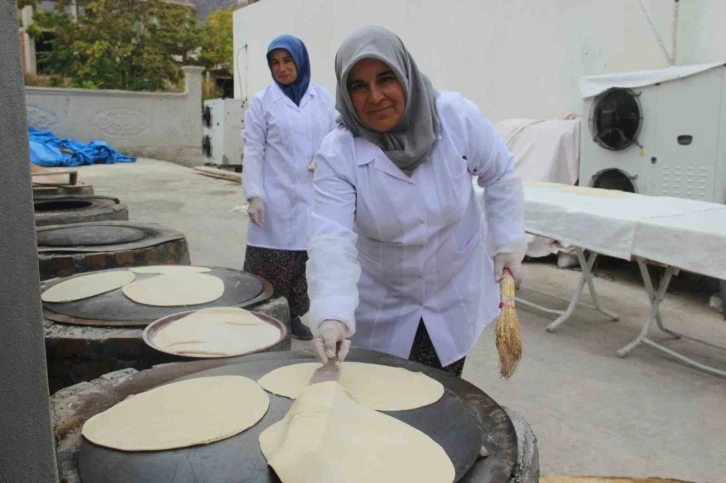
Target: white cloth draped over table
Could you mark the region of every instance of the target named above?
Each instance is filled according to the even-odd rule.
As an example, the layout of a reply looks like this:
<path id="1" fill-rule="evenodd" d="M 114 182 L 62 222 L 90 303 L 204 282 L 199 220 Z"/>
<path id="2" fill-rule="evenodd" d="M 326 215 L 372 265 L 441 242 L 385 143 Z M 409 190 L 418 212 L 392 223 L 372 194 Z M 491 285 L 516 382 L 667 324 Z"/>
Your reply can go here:
<path id="1" fill-rule="evenodd" d="M 580 141 L 581 119 L 508 119 L 495 124 L 495 129 L 502 138 L 515 159 L 515 170 L 525 183 L 530 182 L 550 182 L 574 185 L 579 177 Z M 528 234 L 527 256 L 537 258 L 556 253 L 563 248 L 555 240 Z"/>
<path id="2" fill-rule="evenodd" d="M 626 260 L 636 256 L 686 270 L 720 279 L 726 278 L 726 252 L 723 248 L 726 238 L 726 206 L 714 203 L 688 199 L 624 193 L 617 197 L 602 197 L 584 190 L 579 192 L 568 187 L 525 186 L 525 226 L 528 232 L 556 238 L 574 246 L 582 247 L 605 255 Z"/>

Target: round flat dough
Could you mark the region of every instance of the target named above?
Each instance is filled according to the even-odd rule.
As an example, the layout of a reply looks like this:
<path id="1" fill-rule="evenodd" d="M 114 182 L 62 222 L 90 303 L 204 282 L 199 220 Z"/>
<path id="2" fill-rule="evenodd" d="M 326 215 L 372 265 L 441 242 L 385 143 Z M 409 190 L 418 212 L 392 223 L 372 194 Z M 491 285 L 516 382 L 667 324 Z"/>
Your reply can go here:
<path id="1" fill-rule="evenodd" d="M 57 303 L 68 302 L 85 299 L 91 297 L 115 290 L 135 281 L 135 274 L 127 270 L 103 272 L 90 274 L 64 281 L 46 290 L 41 296 L 42 301 Z"/>
<path id="2" fill-rule="evenodd" d="M 539 187 L 555 187 L 559 188 L 571 186 L 563 183 L 559 183 L 543 181 L 524 181 L 523 184 L 524 186 Z"/>
<path id="3" fill-rule="evenodd" d="M 214 442 L 236 435 L 253 426 L 262 419 L 269 407 L 269 397 L 254 380 L 240 376 L 218 376 L 192 379 L 166 385 L 136 395 L 121 402 L 107 410 L 92 417 L 83 426 L 82 433 L 89 441 L 101 446 L 124 451 L 151 451 L 175 449 Z"/>
<path id="4" fill-rule="evenodd" d="M 366 406 L 379 411 L 399 411 L 419 408 L 435 403 L 444 395 L 444 388 L 441 383 L 420 372 L 413 372 L 406 369 L 374 364 L 351 362 L 342 362 L 339 382 L 355 400 Z M 320 367 L 321 363 L 301 363 L 282 367 L 267 374 L 257 381 L 266 390 L 274 394 L 292 399 L 296 399 L 300 393 L 306 389 L 315 370 Z"/>
<path id="5" fill-rule="evenodd" d="M 284 418 L 261 433 L 259 440 L 262 453 L 281 480 L 287 483 L 315 482 L 320 483 L 397 483 L 403 481 L 413 481 L 419 483 L 452 483 L 455 478 L 455 468 L 443 448 L 424 433 L 392 417 L 357 403 L 337 382 L 325 382 L 306 387 Z"/>
<path id="6" fill-rule="evenodd" d="M 123 292 L 129 299 L 141 304 L 155 306 L 181 306 L 205 304 L 218 299 L 224 294 L 224 282 L 217 277 L 205 274 L 191 273 L 192 274 L 161 275 L 132 283 L 123 287 Z"/>
<path id="7" fill-rule="evenodd" d="M 162 350 L 182 355 L 201 357 L 224 357 L 247 354 L 268 348 L 280 340 L 281 332 L 278 327 L 261 319 L 247 310 L 231 307 L 220 307 L 200 310 L 169 324 L 158 332 L 153 338 L 154 344 Z"/>
<path id="8" fill-rule="evenodd" d="M 604 198 L 621 198 L 626 196 L 626 193 L 622 191 L 605 189 L 588 187 L 569 186 L 571 187 L 562 188 L 561 191 L 567 193 L 589 196 Z"/>
<path id="9" fill-rule="evenodd" d="M 211 272 L 211 268 L 193 266 L 173 265 L 155 265 L 157 266 L 135 267 L 129 269 L 135 273 L 144 274 L 168 274 L 172 275 L 175 274 L 198 273 L 204 273 Z"/>

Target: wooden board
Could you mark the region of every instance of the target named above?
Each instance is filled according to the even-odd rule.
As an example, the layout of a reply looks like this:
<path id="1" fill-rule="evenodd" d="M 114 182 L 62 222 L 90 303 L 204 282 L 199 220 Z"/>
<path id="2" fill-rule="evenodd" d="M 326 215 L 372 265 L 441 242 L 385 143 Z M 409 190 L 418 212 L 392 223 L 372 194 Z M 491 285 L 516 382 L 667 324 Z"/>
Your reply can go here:
<path id="1" fill-rule="evenodd" d="M 202 175 L 234 182 L 241 184 L 242 180 L 241 174 L 221 169 L 208 167 L 194 167 L 194 171 Z"/>
<path id="2" fill-rule="evenodd" d="M 78 170 L 67 168 L 45 168 L 37 166 L 31 163 L 31 172 L 33 183 L 52 185 L 76 185 L 78 178 Z M 60 180 L 58 176 L 68 176 L 66 184 L 65 179 Z"/>

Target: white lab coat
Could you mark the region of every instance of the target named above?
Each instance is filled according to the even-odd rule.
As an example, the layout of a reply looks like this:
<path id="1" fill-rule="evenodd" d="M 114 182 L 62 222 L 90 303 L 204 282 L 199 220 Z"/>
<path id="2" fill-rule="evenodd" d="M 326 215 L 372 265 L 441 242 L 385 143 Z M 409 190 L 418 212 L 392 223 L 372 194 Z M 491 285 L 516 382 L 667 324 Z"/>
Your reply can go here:
<path id="1" fill-rule="evenodd" d="M 265 219 L 262 227 L 249 223 L 247 244 L 258 247 L 287 250 L 306 250 L 308 243 L 308 222 L 313 199 L 312 182 L 313 176 L 308 167 L 325 136 L 335 127 L 337 114 L 332 97 L 324 88 L 311 83 L 299 106 L 286 96 L 275 83 L 255 94 L 245 115 L 245 124 L 243 135 L 245 141 L 243 183 L 246 198 L 259 197 L 265 202 Z"/>
<path id="2" fill-rule="evenodd" d="M 408 358 L 419 322 L 422 318 L 441 362 L 447 366 L 468 354 L 486 325 L 499 315 L 499 289 L 494 280 L 492 259 L 486 248 L 487 236 L 494 247 L 504 246 L 520 240 L 524 234 L 521 216 L 522 196 L 521 181 L 517 178 L 515 184 L 503 182 L 514 169 L 513 158 L 491 124 L 472 103 L 456 93 L 442 92 L 437 101 L 441 132 L 430 158 L 418 167 L 410 178 L 400 171 L 378 147 L 340 127 L 327 136 L 317 155 L 314 182 L 315 194 L 307 275 L 311 300 L 311 327 L 314 333 L 324 319 L 341 319 L 347 326 L 353 347 L 376 350 Z M 486 220 L 474 195 L 471 176 L 485 189 Z"/>

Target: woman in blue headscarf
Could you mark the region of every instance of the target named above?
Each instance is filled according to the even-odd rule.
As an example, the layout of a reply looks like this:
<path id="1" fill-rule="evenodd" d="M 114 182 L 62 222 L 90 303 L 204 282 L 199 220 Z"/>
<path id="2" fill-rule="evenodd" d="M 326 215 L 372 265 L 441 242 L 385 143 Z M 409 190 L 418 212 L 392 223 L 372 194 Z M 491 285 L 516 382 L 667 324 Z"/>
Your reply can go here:
<path id="1" fill-rule="evenodd" d="M 248 213 L 253 224 L 249 224 L 244 270 L 268 280 L 275 287 L 275 296 L 285 296 L 289 302 L 292 336 L 306 341 L 312 338 L 310 331 L 299 319 L 310 309 L 307 291 L 306 269 L 308 237 L 307 225 L 312 205 L 313 193 L 312 180 L 313 158 L 325 136 L 335 128 L 337 114 L 332 96 L 323 88 L 311 82 L 310 63 L 306 47 L 302 41 L 290 35 L 281 35 L 271 42 L 267 51 L 267 60 L 274 82 L 253 96 L 245 116 L 243 135 L 245 142 L 243 184 L 245 195 L 249 203 Z"/>

